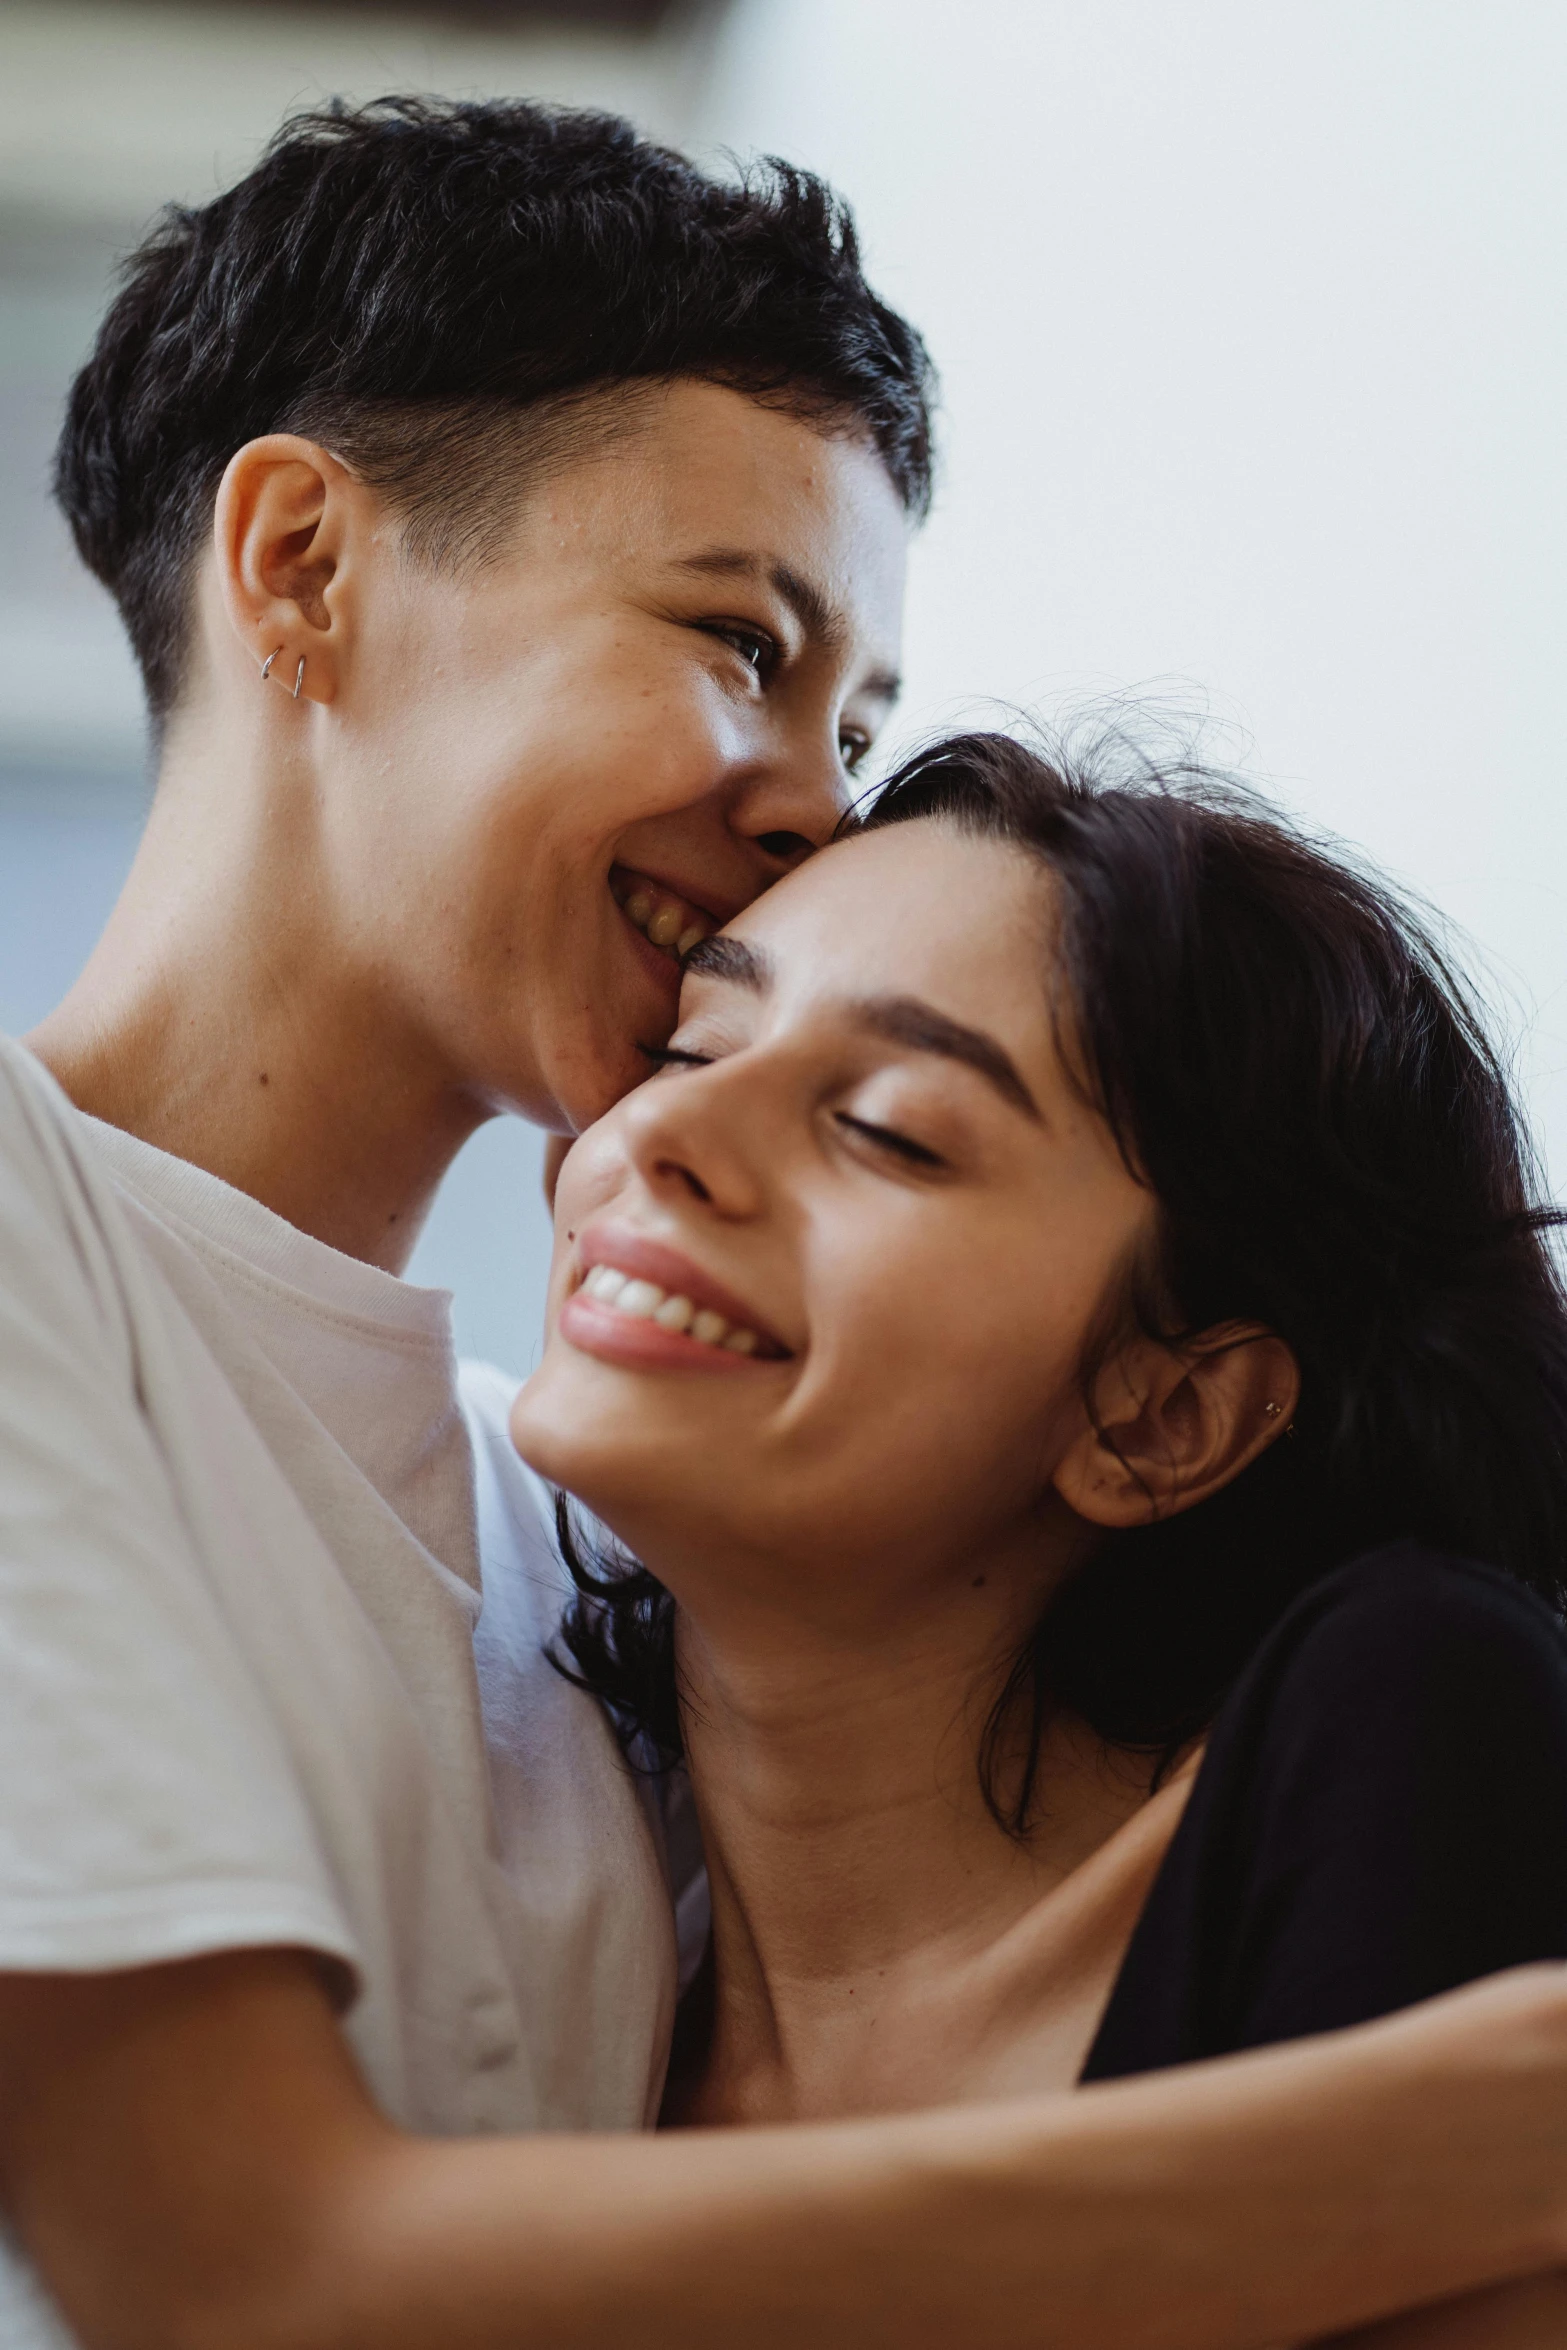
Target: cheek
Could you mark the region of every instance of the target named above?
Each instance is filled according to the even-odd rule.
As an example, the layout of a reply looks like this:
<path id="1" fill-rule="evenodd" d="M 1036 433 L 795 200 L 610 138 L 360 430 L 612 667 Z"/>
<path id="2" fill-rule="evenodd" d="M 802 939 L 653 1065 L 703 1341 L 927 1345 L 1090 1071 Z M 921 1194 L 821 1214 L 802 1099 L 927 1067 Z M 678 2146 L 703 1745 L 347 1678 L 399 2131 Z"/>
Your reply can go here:
<path id="1" fill-rule="evenodd" d="M 552 1318 L 559 1308 L 561 1292 L 573 1261 L 575 1238 L 586 1221 L 611 1203 L 624 1188 L 631 1174 L 621 1132 L 622 1115 L 617 1109 L 601 1119 L 575 1142 L 561 1165 L 555 1195 L 550 1309 Z"/>
<path id="2" fill-rule="evenodd" d="M 513 646 L 503 648 L 496 674 L 478 694 L 491 753 L 500 766 L 542 784 L 536 818 L 548 811 L 579 843 L 597 842 L 640 820 L 671 814 L 712 788 L 733 749 L 735 709 L 711 675 L 660 625 L 636 622 L 585 627 L 558 644 L 540 646 L 521 669 Z"/>
<path id="3" fill-rule="evenodd" d="M 569 1346 L 558 1334 L 558 1318 L 573 1284 L 577 1239 L 585 1222 L 615 1201 L 625 1186 L 627 1165 L 618 1134 L 619 1120 L 613 1112 L 575 1142 L 562 1164 L 555 1191 L 553 1255 L 545 1318 L 546 1334 L 541 1360 L 516 1397 L 510 1420 L 512 1441 L 523 1458 L 544 1478 L 594 1501 L 600 1490 L 606 1444 L 612 1458 L 625 1441 L 625 1397 L 614 1383 L 607 1383 L 601 1367 Z"/>
<path id="4" fill-rule="evenodd" d="M 993 1258 L 964 1272 L 953 1256 L 898 1261 L 894 1251 L 883 1275 L 874 1281 L 838 1285 L 830 1326 L 813 1328 L 812 1362 L 789 1433 L 788 1478 L 802 1503 L 843 1523 L 857 1518 L 897 1541 L 917 1544 L 1033 1505 L 1082 1420 L 1076 1372 L 1089 1310 L 1071 1282 L 1058 1289 L 1040 1281 L 1031 1306 L 1019 1298 L 1018 1283 L 998 1278 Z"/>

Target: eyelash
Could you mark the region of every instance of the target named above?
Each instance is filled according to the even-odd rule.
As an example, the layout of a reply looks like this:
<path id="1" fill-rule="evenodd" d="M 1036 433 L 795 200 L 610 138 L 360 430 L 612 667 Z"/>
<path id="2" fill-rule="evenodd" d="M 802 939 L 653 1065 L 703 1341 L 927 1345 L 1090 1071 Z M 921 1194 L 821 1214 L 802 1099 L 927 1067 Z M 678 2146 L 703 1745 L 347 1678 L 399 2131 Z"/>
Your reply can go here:
<path id="1" fill-rule="evenodd" d="M 655 1047 L 642 1045 L 639 1049 L 655 1070 L 671 1067 L 702 1067 L 710 1065 L 712 1056 L 688 1052 L 672 1047 Z"/>
<path id="2" fill-rule="evenodd" d="M 706 623 L 710 633 L 738 650 L 752 674 L 765 685 L 783 657 L 778 641 L 765 631 L 728 622 Z M 845 771 L 852 774 L 856 771 L 871 748 L 869 738 L 858 734 L 845 734 L 840 737 L 839 752 Z M 749 659 L 743 647 L 752 647 L 758 656 L 755 660 Z"/>
<path id="3" fill-rule="evenodd" d="M 736 650 L 752 673 L 764 682 L 778 664 L 781 650 L 776 639 L 764 630 L 731 622 L 717 622 L 709 624 L 710 633 Z M 752 648 L 759 657 L 753 660 L 748 655 L 746 647 Z"/>
<path id="4" fill-rule="evenodd" d="M 847 1112 L 834 1112 L 834 1120 L 839 1127 L 871 1142 L 911 1165 L 936 1169 L 946 1164 L 938 1154 L 897 1131 L 857 1118 Z M 710 1066 L 714 1057 L 673 1047 L 644 1047 L 640 1049 L 656 1071 L 673 1067 L 686 1068 Z"/>
<path id="5" fill-rule="evenodd" d="M 938 1154 L 899 1132 L 854 1117 L 848 1113 L 835 1112 L 835 1121 L 839 1126 L 875 1143 L 911 1165 L 935 1169 L 945 1164 Z"/>

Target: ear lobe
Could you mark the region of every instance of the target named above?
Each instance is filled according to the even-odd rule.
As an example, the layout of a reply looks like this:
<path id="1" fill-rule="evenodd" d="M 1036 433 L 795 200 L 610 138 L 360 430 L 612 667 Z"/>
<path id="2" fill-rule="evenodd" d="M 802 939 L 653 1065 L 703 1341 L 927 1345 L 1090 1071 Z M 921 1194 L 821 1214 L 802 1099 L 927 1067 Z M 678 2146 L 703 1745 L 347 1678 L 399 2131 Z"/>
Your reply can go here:
<path id="1" fill-rule="evenodd" d="M 358 486 L 342 464 L 320 445 L 295 434 L 272 434 L 246 444 L 230 460 L 219 489 L 214 516 L 214 544 L 219 586 L 231 628 L 258 671 L 272 657 L 268 679 L 308 702 L 331 703 L 340 685 L 345 636 L 342 593 L 350 504 Z"/>
<path id="2" fill-rule="evenodd" d="M 1137 1339 L 1106 1367 L 1095 1392 L 1095 1425 L 1083 1430 L 1055 1471 L 1054 1487 L 1080 1518 L 1107 1528 L 1126 1528 L 1155 1521 L 1195 1505 L 1230 1482 L 1290 1426 L 1299 1397 L 1299 1371 L 1289 1347 L 1273 1333 L 1236 1324 L 1215 1329 L 1184 1349 Z"/>

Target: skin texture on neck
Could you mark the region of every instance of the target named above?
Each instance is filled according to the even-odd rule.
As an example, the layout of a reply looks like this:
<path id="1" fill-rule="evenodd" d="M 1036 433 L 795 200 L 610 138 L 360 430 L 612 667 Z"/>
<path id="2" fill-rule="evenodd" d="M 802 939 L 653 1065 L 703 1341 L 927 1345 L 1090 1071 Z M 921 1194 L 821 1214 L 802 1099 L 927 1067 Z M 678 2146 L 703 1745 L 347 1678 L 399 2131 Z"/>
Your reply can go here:
<path id="1" fill-rule="evenodd" d="M 399 1272 L 452 1157 L 491 1109 L 432 1048 L 392 991 L 342 951 L 327 898 L 311 775 L 268 745 L 263 706 L 231 726 L 221 787 L 200 752 L 201 727 L 184 726 L 171 748 L 132 872 L 77 986 L 28 1041 L 83 1109 L 217 1175 L 337 1250 Z"/>
<path id="2" fill-rule="evenodd" d="M 1185 1801 L 1187 1773 L 1149 1802 L 1150 1760 L 1114 1753 L 1080 1724 L 1060 1719 L 1046 1734 L 1031 1832 L 1023 1840 L 1005 1832 L 984 1804 L 977 1747 L 998 1664 L 1027 1630 L 1017 1602 L 1034 1577 L 991 1557 L 894 1624 L 814 1625 L 781 1608 L 766 1623 L 705 1608 L 701 1624 L 682 1614 L 679 1643 L 687 1754 L 707 1855 L 714 1913 L 714 1954 L 677 2063 L 665 2118 L 686 2123 L 773 2122 L 897 2110 L 1036 2087 L 1070 2087 L 1080 2069 L 1111 1978 Z"/>
<path id="3" fill-rule="evenodd" d="M 337 1249 L 400 1272 L 449 1160 L 480 1121 L 507 1110 L 561 1133 L 588 1123 L 639 1077 L 676 1016 L 679 937 L 711 933 L 829 837 L 894 691 L 907 523 L 879 457 L 853 432 L 830 433 L 718 386 L 680 382 L 635 394 L 622 430 L 587 438 L 585 456 L 519 484 L 512 537 L 474 569 L 435 569 L 408 556 L 397 517 L 332 452 L 292 434 L 247 444 L 229 464 L 195 585 L 188 685 L 170 724 L 154 810 L 122 899 L 78 984 L 28 1041 L 80 1107 L 218 1175 Z"/>

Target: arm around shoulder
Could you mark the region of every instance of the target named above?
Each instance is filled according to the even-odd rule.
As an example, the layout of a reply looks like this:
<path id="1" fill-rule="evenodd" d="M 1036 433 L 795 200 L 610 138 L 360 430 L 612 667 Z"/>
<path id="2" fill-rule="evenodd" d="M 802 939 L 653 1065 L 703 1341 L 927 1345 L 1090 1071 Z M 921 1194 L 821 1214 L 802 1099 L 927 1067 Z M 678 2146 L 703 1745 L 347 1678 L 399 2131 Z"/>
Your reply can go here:
<path id="1" fill-rule="evenodd" d="M 1424 2309 L 1332 2339 L 1318 2350 L 1559 2350 L 1567 2340 L 1567 2272 L 1557 2271 Z"/>
<path id="2" fill-rule="evenodd" d="M 292 1952 L 247 1952 L 107 1977 L 0 1980 L 0 2185 L 13 2223 L 86 2350 L 498 2350 L 521 2339 L 557 2350 L 606 2350 L 634 2337 L 642 2350 L 877 2350 L 1042 2350 L 1252 2350 L 1567 2261 L 1567 1989 L 1554 1969 L 1516 1976 L 1361 2033 L 1059 2098 L 819 2129 L 440 2143 L 402 2134 L 379 2113 L 360 2084 L 315 1961 Z"/>

